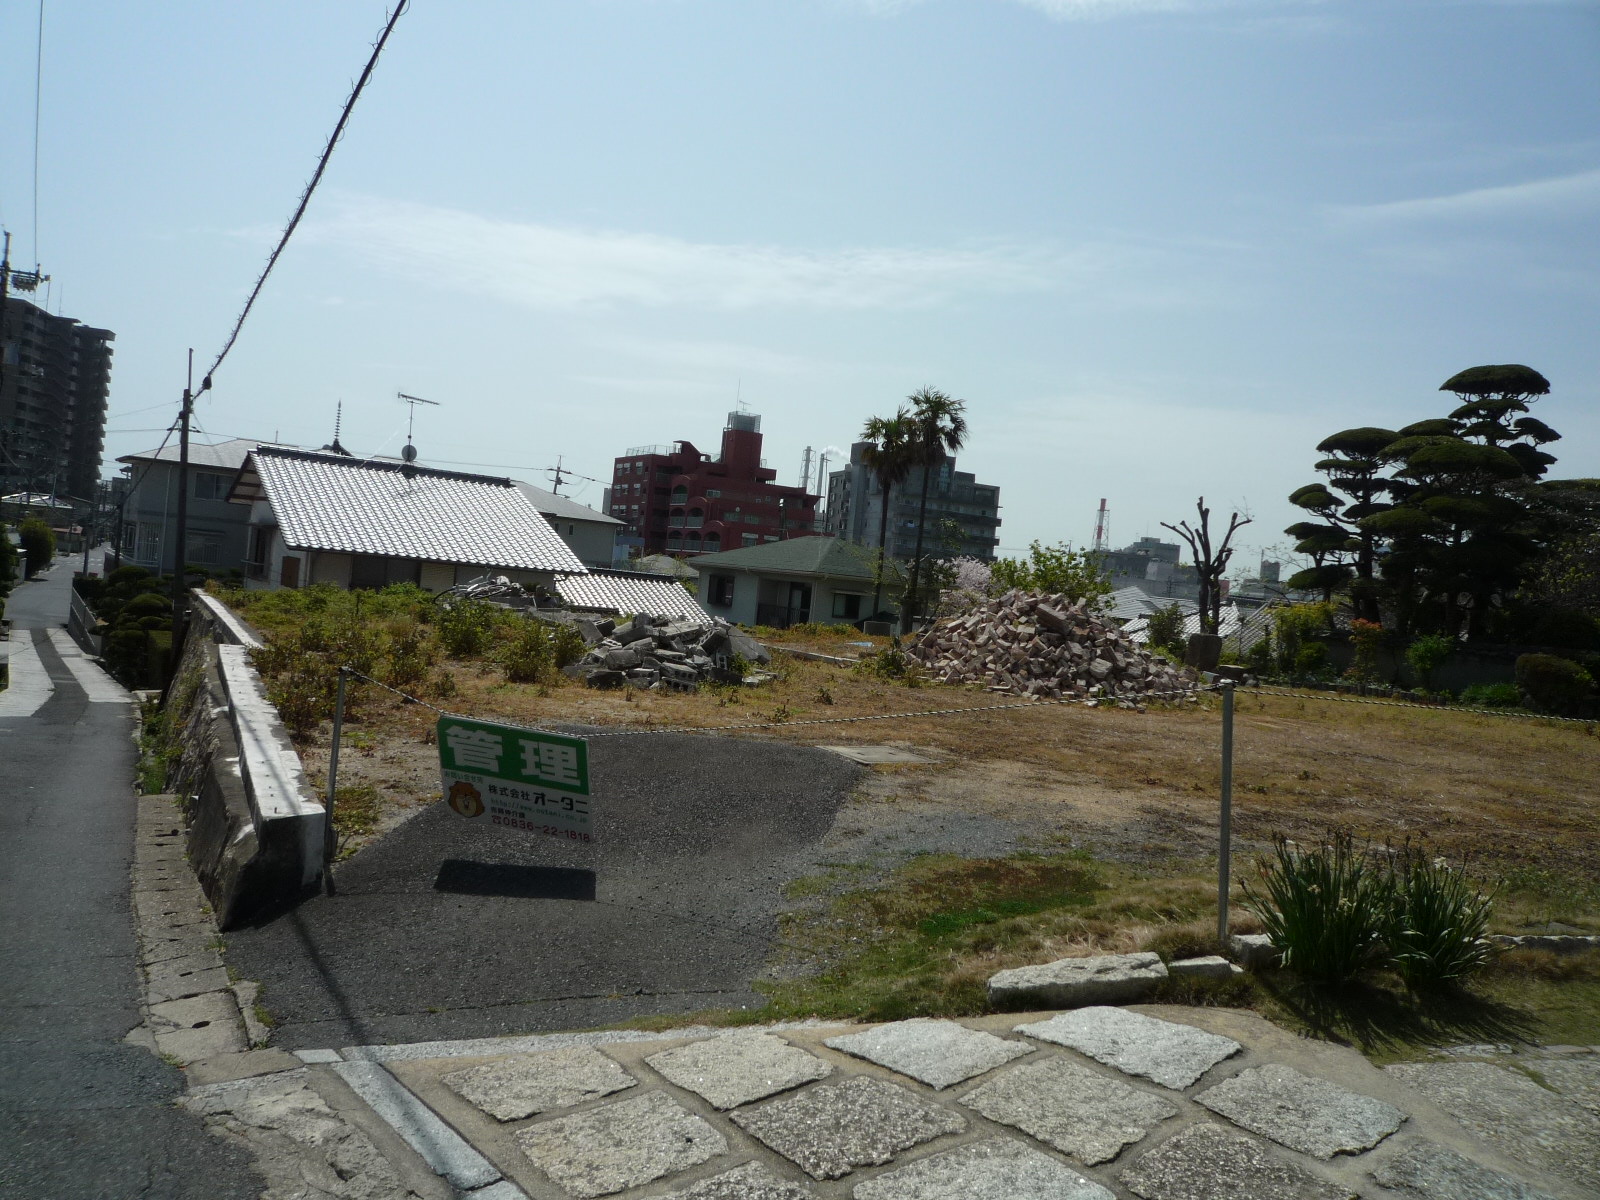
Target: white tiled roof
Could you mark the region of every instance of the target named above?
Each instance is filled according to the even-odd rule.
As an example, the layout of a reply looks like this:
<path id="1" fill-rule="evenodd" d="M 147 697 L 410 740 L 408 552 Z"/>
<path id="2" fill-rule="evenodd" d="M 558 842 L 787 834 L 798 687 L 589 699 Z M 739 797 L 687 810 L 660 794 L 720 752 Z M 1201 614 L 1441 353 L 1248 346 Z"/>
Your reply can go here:
<path id="1" fill-rule="evenodd" d="M 555 591 L 570 608 L 634 615 L 642 613 L 707 621 L 711 618 L 687 590 L 672 578 L 652 574 L 598 569 L 583 575 L 569 576 L 556 582 Z"/>
<path id="2" fill-rule="evenodd" d="M 233 495 L 246 499 L 259 490 L 269 500 L 286 545 L 296 548 L 403 557 L 431 561 L 561 573 L 584 573 L 584 566 L 510 480 L 421 468 L 404 471 L 400 466 L 309 452 L 264 448 L 251 451 Z"/>

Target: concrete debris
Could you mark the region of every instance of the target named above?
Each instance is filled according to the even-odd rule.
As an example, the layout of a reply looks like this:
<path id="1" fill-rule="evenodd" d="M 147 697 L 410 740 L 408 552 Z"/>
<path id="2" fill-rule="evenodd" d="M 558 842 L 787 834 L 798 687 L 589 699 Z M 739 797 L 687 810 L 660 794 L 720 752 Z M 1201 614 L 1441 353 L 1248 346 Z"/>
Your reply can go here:
<path id="1" fill-rule="evenodd" d="M 1011 590 L 961 616 L 940 620 L 909 641 L 905 651 L 941 683 L 985 685 L 992 690 L 1045 699 L 1077 698 L 1134 707 L 1145 698 L 1193 694 L 1195 677 L 1131 642 L 1114 623 L 1068 601 L 1065 596 Z"/>
<path id="2" fill-rule="evenodd" d="M 774 677 L 749 667 L 770 663 L 770 654 L 759 642 L 721 618 L 699 621 L 640 614 L 621 624 L 611 620 L 574 617 L 570 621 L 591 647 L 583 659 L 564 669 L 569 676 L 597 688 L 633 687 L 645 690 L 695 690 L 702 683 L 759 684 Z M 540 614 L 541 620 L 557 614 Z"/>

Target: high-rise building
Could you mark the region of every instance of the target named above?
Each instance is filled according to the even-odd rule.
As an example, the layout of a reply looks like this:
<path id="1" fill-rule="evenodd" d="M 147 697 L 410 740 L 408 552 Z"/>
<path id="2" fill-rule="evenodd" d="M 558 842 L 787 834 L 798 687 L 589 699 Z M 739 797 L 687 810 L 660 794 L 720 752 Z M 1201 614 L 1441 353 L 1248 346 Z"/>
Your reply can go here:
<path id="1" fill-rule="evenodd" d="M 29 301 L 8 296 L 0 316 L 0 494 L 33 491 L 93 501 L 99 484 L 114 333 L 90 327 L 74 319 L 53 315 Z"/>
<path id="2" fill-rule="evenodd" d="M 977 483 L 972 473 L 955 471 L 955 457 L 947 456 L 934 470 L 928 486 L 927 531 L 923 540 L 923 554 L 993 560 L 998 543 L 997 528 L 1001 524 L 998 486 Z M 884 497 L 876 476 L 864 460 L 871 443 L 862 441 L 853 444 L 848 466 L 828 473 L 827 531 L 863 547 L 878 547 Z M 889 499 L 888 552 L 891 557 L 910 559 L 915 552 L 924 468 L 917 467 L 902 484 L 893 487 Z"/>
<path id="3" fill-rule="evenodd" d="M 627 524 L 626 537 L 637 540 L 644 554 L 716 552 L 815 534 L 817 497 L 803 488 L 776 484 L 776 473 L 761 460 L 762 437 L 759 414 L 729 412 L 718 456 L 703 454 L 690 442 L 637 447 L 615 459 L 609 499 L 609 514 Z"/>

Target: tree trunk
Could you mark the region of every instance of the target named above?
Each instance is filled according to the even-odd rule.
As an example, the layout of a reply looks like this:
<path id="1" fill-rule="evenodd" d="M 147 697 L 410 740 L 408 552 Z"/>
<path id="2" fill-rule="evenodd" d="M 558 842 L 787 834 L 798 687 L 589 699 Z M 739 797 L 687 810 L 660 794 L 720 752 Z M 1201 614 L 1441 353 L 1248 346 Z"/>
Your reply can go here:
<path id="1" fill-rule="evenodd" d="M 923 476 L 920 496 L 917 533 L 909 580 L 900 620 L 900 633 L 903 637 L 910 632 L 918 586 L 925 528 L 925 520 L 928 491 L 931 479 L 931 464 L 924 463 Z"/>
<path id="2" fill-rule="evenodd" d="M 887 480 L 880 480 L 882 496 L 880 520 L 880 541 L 871 617 L 875 620 L 881 610 L 881 605 L 887 546 L 886 544 L 891 486 Z"/>

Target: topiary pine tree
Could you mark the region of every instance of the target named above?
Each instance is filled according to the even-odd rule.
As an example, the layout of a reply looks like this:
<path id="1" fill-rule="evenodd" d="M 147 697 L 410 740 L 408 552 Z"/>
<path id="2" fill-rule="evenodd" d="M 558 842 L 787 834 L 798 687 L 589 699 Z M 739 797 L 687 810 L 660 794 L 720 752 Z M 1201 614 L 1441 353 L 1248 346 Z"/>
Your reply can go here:
<path id="1" fill-rule="evenodd" d="M 1326 602 L 1335 590 L 1350 583 L 1352 604 L 1359 618 L 1371 621 L 1379 620 L 1377 574 L 1380 534 L 1362 524 L 1365 519 L 1392 508 L 1389 498 L 1394 482 L 1388 477 L 1389 463 L 1382 452 L 1400 436 L 1395 431 L 1376 427 L 1360 427 L 1336 433 L 1316 446 L 1324 456 L 1314 467 L 1327 476 L 1327 481 L 1307 485 L 1290 494 L 1290 502 L 1319 516 L 1320 522 L 1298 522 L 1284 531 L 1297 539 L 1296 551 L 1312 557 L 1314 565 L 1287 580 L 1290 588 L 1322 591 Z"/>

